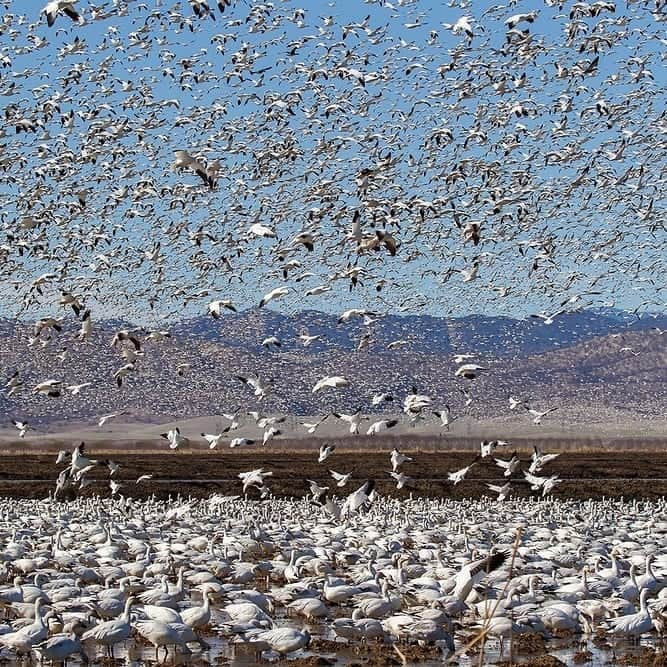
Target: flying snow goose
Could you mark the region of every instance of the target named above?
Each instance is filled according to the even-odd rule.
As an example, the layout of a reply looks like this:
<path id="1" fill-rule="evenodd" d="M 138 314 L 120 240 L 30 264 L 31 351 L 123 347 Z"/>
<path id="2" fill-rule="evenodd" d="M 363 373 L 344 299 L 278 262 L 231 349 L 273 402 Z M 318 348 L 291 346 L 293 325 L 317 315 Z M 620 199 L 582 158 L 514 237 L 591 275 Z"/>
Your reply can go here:
<path id="1" fill-rule="evenodd" d="M 511 458 L 507 461 L 502 460 L 494 458 L 495 463 L 504 470 L 503 477 L 510 477 L 517 469 L 521 460 L 516 456 L 516 453 L 513 453 Z"/>
<path id="2" fill-rule="evenodd" d="M 489 483 L 485 484 L 490 490 L 498 494 L 497 499 L 499 501 L 504 501 L 508 497 L 510 490 L 511 482 L 507 482 L 502 486 Z"/>
<path id="3" fill-rule="evenodd" d="M 485 578 L 487 574 L 499 568 L 506 562 L 508 555 L 506 552 L 497 552 L 493 551 L 485 557 L 469 563 L 461 568 L 454 578 L 454 583 L 453 596 L 462 601 L 466 600 L 474 587 L 480 583 Z"/>
<path id="4" fill-rule="evenodd" d="M 413 461 L 413 459 L 403 454 L 396 448 L 394 448 L 391 453 L 391 457 L 390 458 L 392 466 L 392 469 L 395 473 L 403 463 Z"/>
<path id="5" fill-rule="evenodd" d="M 311 253 L 314 249 L 314 236 L 312 233 L 304 231 L 296 235 L 292 241 L 293 245 L 303 245 Z"/>
<path id="6" fill-rule="evenodd" d="M 314 434 L 319 427 L 332 413 L 328 413 L 318 420 L 314 422 L 302 422 L 301 425 L 306 429 L 309 434 Z"/>
<path id="7" fill-rule="evenodd" d="M 534 446 L 534 450 L 531 458 L 532 458 L 531 464 L 528 471 L 532 474 L 535 473 L 540 472 L 543 467 L 550 462 L 559 457 L 559 453 L 551 454 L 545 454 L 541 453 L 537 446 Z"/>
<path id="8" fill-rule="evenodd" d="M 215 188 L 215 181 L 202 163 L 185 150 L 174 150 L 175 159 L 171 166 L 171 170 L 190 169 L 196 173 L 209 188 Z"/>
<path id="9" fill-rule="evenodd" d="M 48 26 L 52 27 L 54 24 L 58 15 L 62 13 L 70 18 L 74 23 L 83 24 L 83 19 L 79 13 L 73 8 L 77 0 L 52 0 L 41 10 L 46 16 Z"/>
<path id="10" fill-rule="evenodd" d="M 207 310 L 210 315 L 215 319 L 221 318 L 222 309 L 226 309 L 236 313 L 237 311 L 236 307 L 233 304 L 231 300 L 214 300 L 208 304 Z"/>
<path id="11" fill-rule="evenodd" d="M 371 501 L 374 495 L 375 481 L 371 479 L 367 481 L 358 489 L 347 497 L 341 510 L 341 516 L 345 518 L 350 516 L 355 513 L 366 504 Z"/>
<path id="12" fill-rule="evenodd" d="M 262 441 L 262 445 L 265 445 L 271 440 L 282 434 L 281 430 L 274 426 L 270 426 L 264 431 Z"/>
<path id="13" fill-rule="evenodd" d="M 127 330 L 118 330 L 114 335 L 111 342 L 111 346 L 115 347 L 121 342 L 127 341 L 131 342 L 137 352 L 141 350 L 141 344 L 138 338 L 131 331 Z"/>
<path id="14" fill-rule="evenodd" d="M 16 393 L 23 384 L 23 382 L 20 378 L 20 373 L 17 369 L 5 384 L 5 388 L 9 390 L 7 393 L 7 397 L 9 397 Z"/>
<path id="15" fill-rule="evenodd" d="M 276 238 L 277 236 L 276 232 L 272 229 L 258 222 L 256 222 L 249 227 L 248 232 L 253 235 L 262 238 Z"/>
<path id="16" fill-rule="evenodd" d="M 445 405 L 444 409 L 440 411 L 433 410 L 433 414 L 441 420 L 441 426 L 448 430 L 450 425 L 454 420 L 451 416 L 451 411 L 449 406 Z"/>
<path id="17" fill-rule="evenodd" d="M 334 452 L 337 446 L 324 443 L 320 446 L 319 450 L 318 463 L 322 463 L 330 457 Z"/>
<path id="18" fill-rule="evenodd" d="M 239 437 L 231 440 L 229 446 L 231 448 L 235 448 L 243 446 L 251 445 L 255 444 L 256 441 L 253 439 L 243 437 Z"/>
<path id="19" fill-rule="evenodd" d="M 104 415 L 99 418 L 97 423 L 99 427 L 103 426 L 109 421 L 120 416 L 127 414 L 127 411 L 119 411 L 121 412 L 112 413 Z"/>
<path id="20" fill-rule="evenodd" d="M 72 395 L 79 395 L 82 390 L 92 385 L 92 382 L 86 382 L 84 383 L 68 385 L 64 388 Z"/>
<path id="21" fill-rule="evenodd" d="M 331 413 L 331 415 L 349 424 L 349 433 L 354 435 L 359 434 L 359 426 L 363 418 L 361 412 L 361 408 L 359 408 L 352 414 L 347 414 L 335 412 Z"/>
<path id="22" fill-rule="evenodd" d="M 265 294 L 259 303 L 259 307 L 263 307 L 272 301 L 276 300 L 286 295 L 290 292 L 289 288 L 285 287 L 278 287 Z"/>
<path id="23" fill-rule="evenodd" d="M 25 438 L 26 432 L 30 427 L 28 423 L 26 422 L 12 419 L 11 421 L 14 426 L 18 429 L 20 438 Z"/>
<path id="24" fill-rule="evenodd" d="M 488 368 L 476 364 L 468 363 L 460 366 L 455 372 L 455 377 L 463 377 L 469 380 L 471 380 L 477 377 L 478 372 L 484 370 L 488 370 Z"/>
<path id="25" fill-rule="evenodd" d="M 465 478 L 468 473 L 474 466 L 481 457 L 477 456 L 470 465 L 453 472 L 448 472 L 448 480 L 453 482 L 455 486 L 456 485 L 465 479 Z"/>
<path id="26" fill-rule="evenodd" d="M 390 471 L 389 473 L 392 477 L 397 483 L 396 489 L 399 490 L 403 489 L 408 482 L 413 479 L 402 472 L 398 472 Z"/>
<path id="27" fill-rule="evenodd" d="M 338 388 L 346 387 L 350 385 L 349 380 L 342 376 L 326 376 L 318 381 L 312 388 L 312 393 L 316 393 L 325 387 Z"/>
<path id="28" fill-rule="evenodd" d="M 187 446 L 190 444 L 190 440 L 186 437 L 181 434 L 179 426 L 174 428 L 169 430 L 169 431 L 165 433 L 161 433 L 160 436 L 168 441 L 170 449 L 177 449 L 182 446 Z"/>
<path id="29" fill-rule="evenodd" d="M 61 394 L 61 389 L 63 382 L 58 380 L 49 379 L 40 383 L 33 388 L 33 393 L 51 397 L 59 397 Z"/>
<path id="30" fill-rule="evenodd" d="M 249 376 L 247 377 L 239 375 L 236 375 L 235 378 L 242 382 L 247 386 L 252 389 L 254 394 L 259 400 L 263 399 L 266 395 L 268 390 L 268 384 L 263 382 L 256 376 Z"/>
<path id="31" fill-rule="evenodd" d="M 378 393 L 373 396 L 371 402 L 374 407 L 381 404 L 384 402 L 393 402 L 394 398 L 392 394 L 386 393 Z"/>
<path id="32" fill-rule="evenodd" d="M 221 432 L 217 434 L 211 434 L 201 433 L 201 436 L 206 440 L 211 450 L 222 444 L 222 440 L 224 436 L 230 429 L 229 425 L 228 427 Z"/>
<path id="33" fill-rule="evenodd" d="M 536 425 L 540 425 L 543 418 L 547 415 L 557 410 L 557 407 L 553 407 L 541 412 L 527 406 L 526 405 L 526 410 L 535 418 L 531 421 Z"/>
<path id="34" fill-rule="evenodd" d="M 352 473 L 343 474 L 333 470 L 329 470 L 331 475 L 337 483 L 337 487 L 342 488 L 347 484 L 351 477 Z"/>
<path id="35" fill-rule="evenodd" d="M 398 423 L 398 419 L 382 419 L 384 420 L 379 420 L 371 424 L 366 431 L 366 435 L 372 436 L 376 435 L 396 426 Z"/>
<path id="36" fill-rule="evenodd" d="M 123 382 L 129 375 L 135 371 L 135 367 L 134 362 L 124 364 L 124 365 L 115 371 L 113 376 L 115 380 L 118 387 L 122 387 Z"/>

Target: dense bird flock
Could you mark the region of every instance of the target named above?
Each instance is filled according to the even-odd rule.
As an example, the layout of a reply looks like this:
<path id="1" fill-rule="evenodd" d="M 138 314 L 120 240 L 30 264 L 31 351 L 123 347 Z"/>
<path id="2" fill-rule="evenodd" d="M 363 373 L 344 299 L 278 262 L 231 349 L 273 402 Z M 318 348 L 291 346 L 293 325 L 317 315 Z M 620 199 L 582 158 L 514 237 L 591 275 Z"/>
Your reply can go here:
<path id="1" fill-rule="evenodd" d="M 0 93 L 4 99 L 0 193 L 0 293 L 3 315 L 35 322 L 26 344 L 62 361 L 94 344 L 96 322 L 113 317 L 133 319 L 139 326 L 118 328 L 109 343 L 118 355 L 118 365 L 106 380 L 53 376 L 47 363 L 38 384 L 24 381 L 28 368 L 5 369 L 4 394 L 18 410 L 25 395 L 67 406 L 66 396 L 125 391 L 186 312 L 204 314 L 216 321 L 246 307 L 336 311 L 340 328 L 362 322 L 357 351 L 369 349 L 376 323 L 387 313 L 457 313 L 488 309 L 522 314 L 547 327 L 563 314 L 591 307 L 621 307 L 639 315 L 664 307 L 665 243 L 665 0 L 492 5 L 401 0 L 343 4 L 233 1 L 148 2 L 52 0 L 44 7 L 4 0 L 0 25 Z M 241 473 L 242 498 L 134 503 L 125 497 L 114 461 L 90 458 L 83 444 L 61 453 L 57 497 L 77 495 L 93 469 L 108 465 L 111 500 L 76 498 L 71 504 L 8 502 L 2 508 L 2 575 L 15 583 L 0 590 L 9 621 L 0 627 L 2 655 L 64 660 L 97 644 L 109 652 L 136 633 L 157 650 L 208 650 L 203 629 L 213 627 L 227 641 L 285 654 L 310 646 L 312 632 L 349 641 L 374 639 L 401 642 L 436 645 L 452 655 L 473 635 L 503 639 L 522 634 L 589 633 L 598 628 L 633 639 L 665 628 L 665 504 L 559 503 L 548 498 L 559 480 L 542 472 L 553 456 L 536 449 L 523 477 L 545 500 L 512 501 L 509 479 L 522 462 L 515 453 L 496 461 L 503 484 L 488 485 L 499 500 L 457 503 L 378 498 L 372 479 L 339 501 L 332 492 L 349 484 L 350 470 L 332 470 L 329 487 L 312 482 L 308 500 L 282 501 L 270 497 L 270 469 Z M 240 407 L 230 406 L 225 429 L 200 435 L 211 447 L 264 445 L 280 435 L 284 417 L 262 414 L 263 400 L 282 389 L 278 380 L 232 368 L 222 370 L 237 387 Z M 458 416 L 417 385 L 405 394 L 380 386 L 365 406 L 387 408 L 362 429 L 369 437 L 389 432 L 403 415 L 413 423 L 434 415 L 445 431 Z M 472 350 L 460 350 L 452 375 L 467 406 L 476 399 L 475 382 L 490 366 Z M 349 413 L 341 407 L 302 426 L 311 436 L 326 418 L 355 436 L 362 428 L 364 405 Z M 311 395 L 343 396 L 352 383 L 343 367 L 308 386 Z M 510 395 L 507 406 L 538 426 L 556 409 Z M 484 440 L 479 455 L 448 477 L 457 485 L 474 465 L 508 443 Z M 400 466 L 411 459 L 395 448 L 387 464 L 399 490 L 411 483 Z M 176 427 L 162 435 L 171 450 L 187 447 L 192 438 Z M 257 439 L 232 433 L 248 414 L 260 430 Z M 266 354 L 280 354 L 283 340 L 268 330 L 261 341 Z M 30 437 L 29 419 L 12 418 L 20 438 Z M 323 443 L 318 461 L 333 465 L 334 446 Z M 303 330 L 297 340 L 306 349 L 322 337 Z M 284 622 L 284 612 L 304 617 L 312 629 Z M 123 414 L 119 412 L 98 416 L 99 427 Z M 265 502 L 246 499 L 253 488 Z"/>
<path id="2" fill-rule="evenodd" d="M 664 502 L 559 501 L 517 502 L 405 500 L 378 499 L 367 512 L 352 512 L 345 524 L 323 518 L 304 500 L 262 503 L 215 495 L 207 500 L 169 502 L 81 499 L 65 506 L 46 501 L 6 501 L 2 511 L 1 574 L 12 582 L 0 588 L 0 602 L 10 621 L 0 625 L 2 658 L 35 656 L 56 662 L 83 655 L 118 656 L 122 645 L 139 644 L 133 655 L 163 660 L 171 653 L 174 663 L 240 647 L 264 655 L 287 655 L 309 647 L 316 636 L 328 653 L 361 642 L 377 642 L 373 651 L 394 664 L 384 651 L 393 646 L 405 665 L 412 645 L 428 648 L 430 659 L 454 658 L 499 639 L 493 654 L 507 655 L 507 645 L 525 636 L 595 638 L 599 649 L 663 631 L 667 617 Z"/>

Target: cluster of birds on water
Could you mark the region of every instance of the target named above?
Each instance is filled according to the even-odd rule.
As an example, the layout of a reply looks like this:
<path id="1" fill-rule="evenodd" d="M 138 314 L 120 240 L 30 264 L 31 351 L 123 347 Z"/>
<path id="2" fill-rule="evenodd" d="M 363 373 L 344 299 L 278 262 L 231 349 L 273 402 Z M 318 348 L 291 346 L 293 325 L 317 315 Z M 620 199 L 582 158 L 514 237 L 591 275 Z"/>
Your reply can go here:
<path id="1" fill-rule="evenodd" d="M 503 656 L 509 643 L 523 635 L 572 637 L 574 648 L 595 638 L 599 649 L 612 651 L 617 642 L 664 634 L 667 621 L 667 572 L 665 500 L 651 502 L 542 500 L 527 504 L 516 500 L 493 508 L 487 500 L 380 499 L 365 511 L 352 513 L 342 525 L 304 500 L 275 500 L 270 504 L 226 496 L 208 498 L 172 501 L 82 498 L 65 505 L 46 500 L 6 500 L 1 510 L 0 584 L 0 657 L 12 660 L 34 657 L 55 662 L 92 658 L 101 653 L 117 658 L 121 649 L 136 659 L 142 655 L 160 660 L 195 657 L 210 660 L 234 650 L 285 656 L 301 649 L 324 653 L 362 642 L 377 642 L 373 651 L 394 650 L 406 665 L 411 643 L 432 648 L 433 656 L 456 657 L 482 644 Z M 320 648 L 310 645 L 314 637 L 324 643 Z"/>

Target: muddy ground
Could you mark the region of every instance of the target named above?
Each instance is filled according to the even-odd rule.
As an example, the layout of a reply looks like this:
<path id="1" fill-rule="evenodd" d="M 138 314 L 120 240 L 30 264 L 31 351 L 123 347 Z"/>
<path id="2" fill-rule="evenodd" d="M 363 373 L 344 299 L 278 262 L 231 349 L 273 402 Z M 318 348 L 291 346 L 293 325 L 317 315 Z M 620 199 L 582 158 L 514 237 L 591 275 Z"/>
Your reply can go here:
<path id="1" fill-rule="evenodd" d="M 391 469 L 388 451 L 354 452 L 336 452 L 322 464 L 317 463 L 317 446 L 311 450 L 291 453 L 257 449 L 200 451 L 131 452 L 89 449 L 89 456 L 101 459 L 110 458 L 121 466 L 114 479 L 123 483 L 122 493 L 136 497 L 181 495 L 206 496 L 212 493 L 234 494 L 242 493 L 238 473 L 261 467 L 274 473 L 268 484 L 273 494 L 279 496 L 302 496 L 308 492 L 308 478 L 329 486 L 336 494 L 345 495 L 370 478 L 375 479 L 380 493 L 403 497 L 411 494 L 430 497 L 463 498 L 491 494 L 485 483 L 503 484 L 506 480 L 491 458 L 482 459 L 470 471 L 465 480 L 456 486 L 447 480 L 447 473 L 470 464 L 476 455 L 470 452 L 405 452 L 415 459 L 400 468 L 413 479 L 409 488 L 398 491 L 388 473 Z M 613 453 L 607 450 L 598 452 L 566 452 L 543 469 L 541 475 L 559 475 L 564 481 L 555 487 L 554 497 L 588 498 L 623 497 L 628 499 L 667 496 L 667 451 L 638 451 Z M 54 452 L 19 455 L 5 452 L 0 457 L 0 496 L 44 498 L 55 486 L 55 481 L 64 464 L 56 465 Z M 100 480 L 86 489 L 85 493 L 108 494 L 108 469 L 101 466 L 91 475 Z M 513 496 L 528 496 L 532 491 L 518 470 L 511 478 Z M 353 472 L 353 479 L 344 489 L 337 489 L 329 474 L 330 468 L 342 473 Z M 499 458 L 508 459 L 513 452 L 501 448 L 494 453 Z M 154 474 L 153 479 L 137 485 L 134 481 L 143 474 Z M 526 451 L 518 454 L 525 462 L 520 468 L 528 469 L 530 453 Z"/>

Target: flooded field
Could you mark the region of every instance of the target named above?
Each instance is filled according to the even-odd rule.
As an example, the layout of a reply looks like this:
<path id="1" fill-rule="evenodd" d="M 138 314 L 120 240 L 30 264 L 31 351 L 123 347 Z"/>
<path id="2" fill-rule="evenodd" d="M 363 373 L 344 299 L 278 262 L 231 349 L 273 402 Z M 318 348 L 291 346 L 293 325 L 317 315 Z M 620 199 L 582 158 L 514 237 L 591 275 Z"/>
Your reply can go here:
<path id="1" fill-rule="evenodd" d="M 667 619 L 667 526 L 665 501 L 578 500 L 400 499 L 372 495 L 339 520 L 310 500 L 269 499 L 261 502 L 216 494 L 207 499 L 171 500 L 83 497 L 69 503 L 27 499 L 5 499 L 1 516 L 0 601 L 6 619 L 0 626 L 0 657 L 7 665 L 67 654 L 75 664 L 83 651 L 95 664 L 205 664 L 244 667 L 268 662 L 295 665 L 394 665 L 579 664 L 660 665 L 666 662 L 662 635 Z"/>

